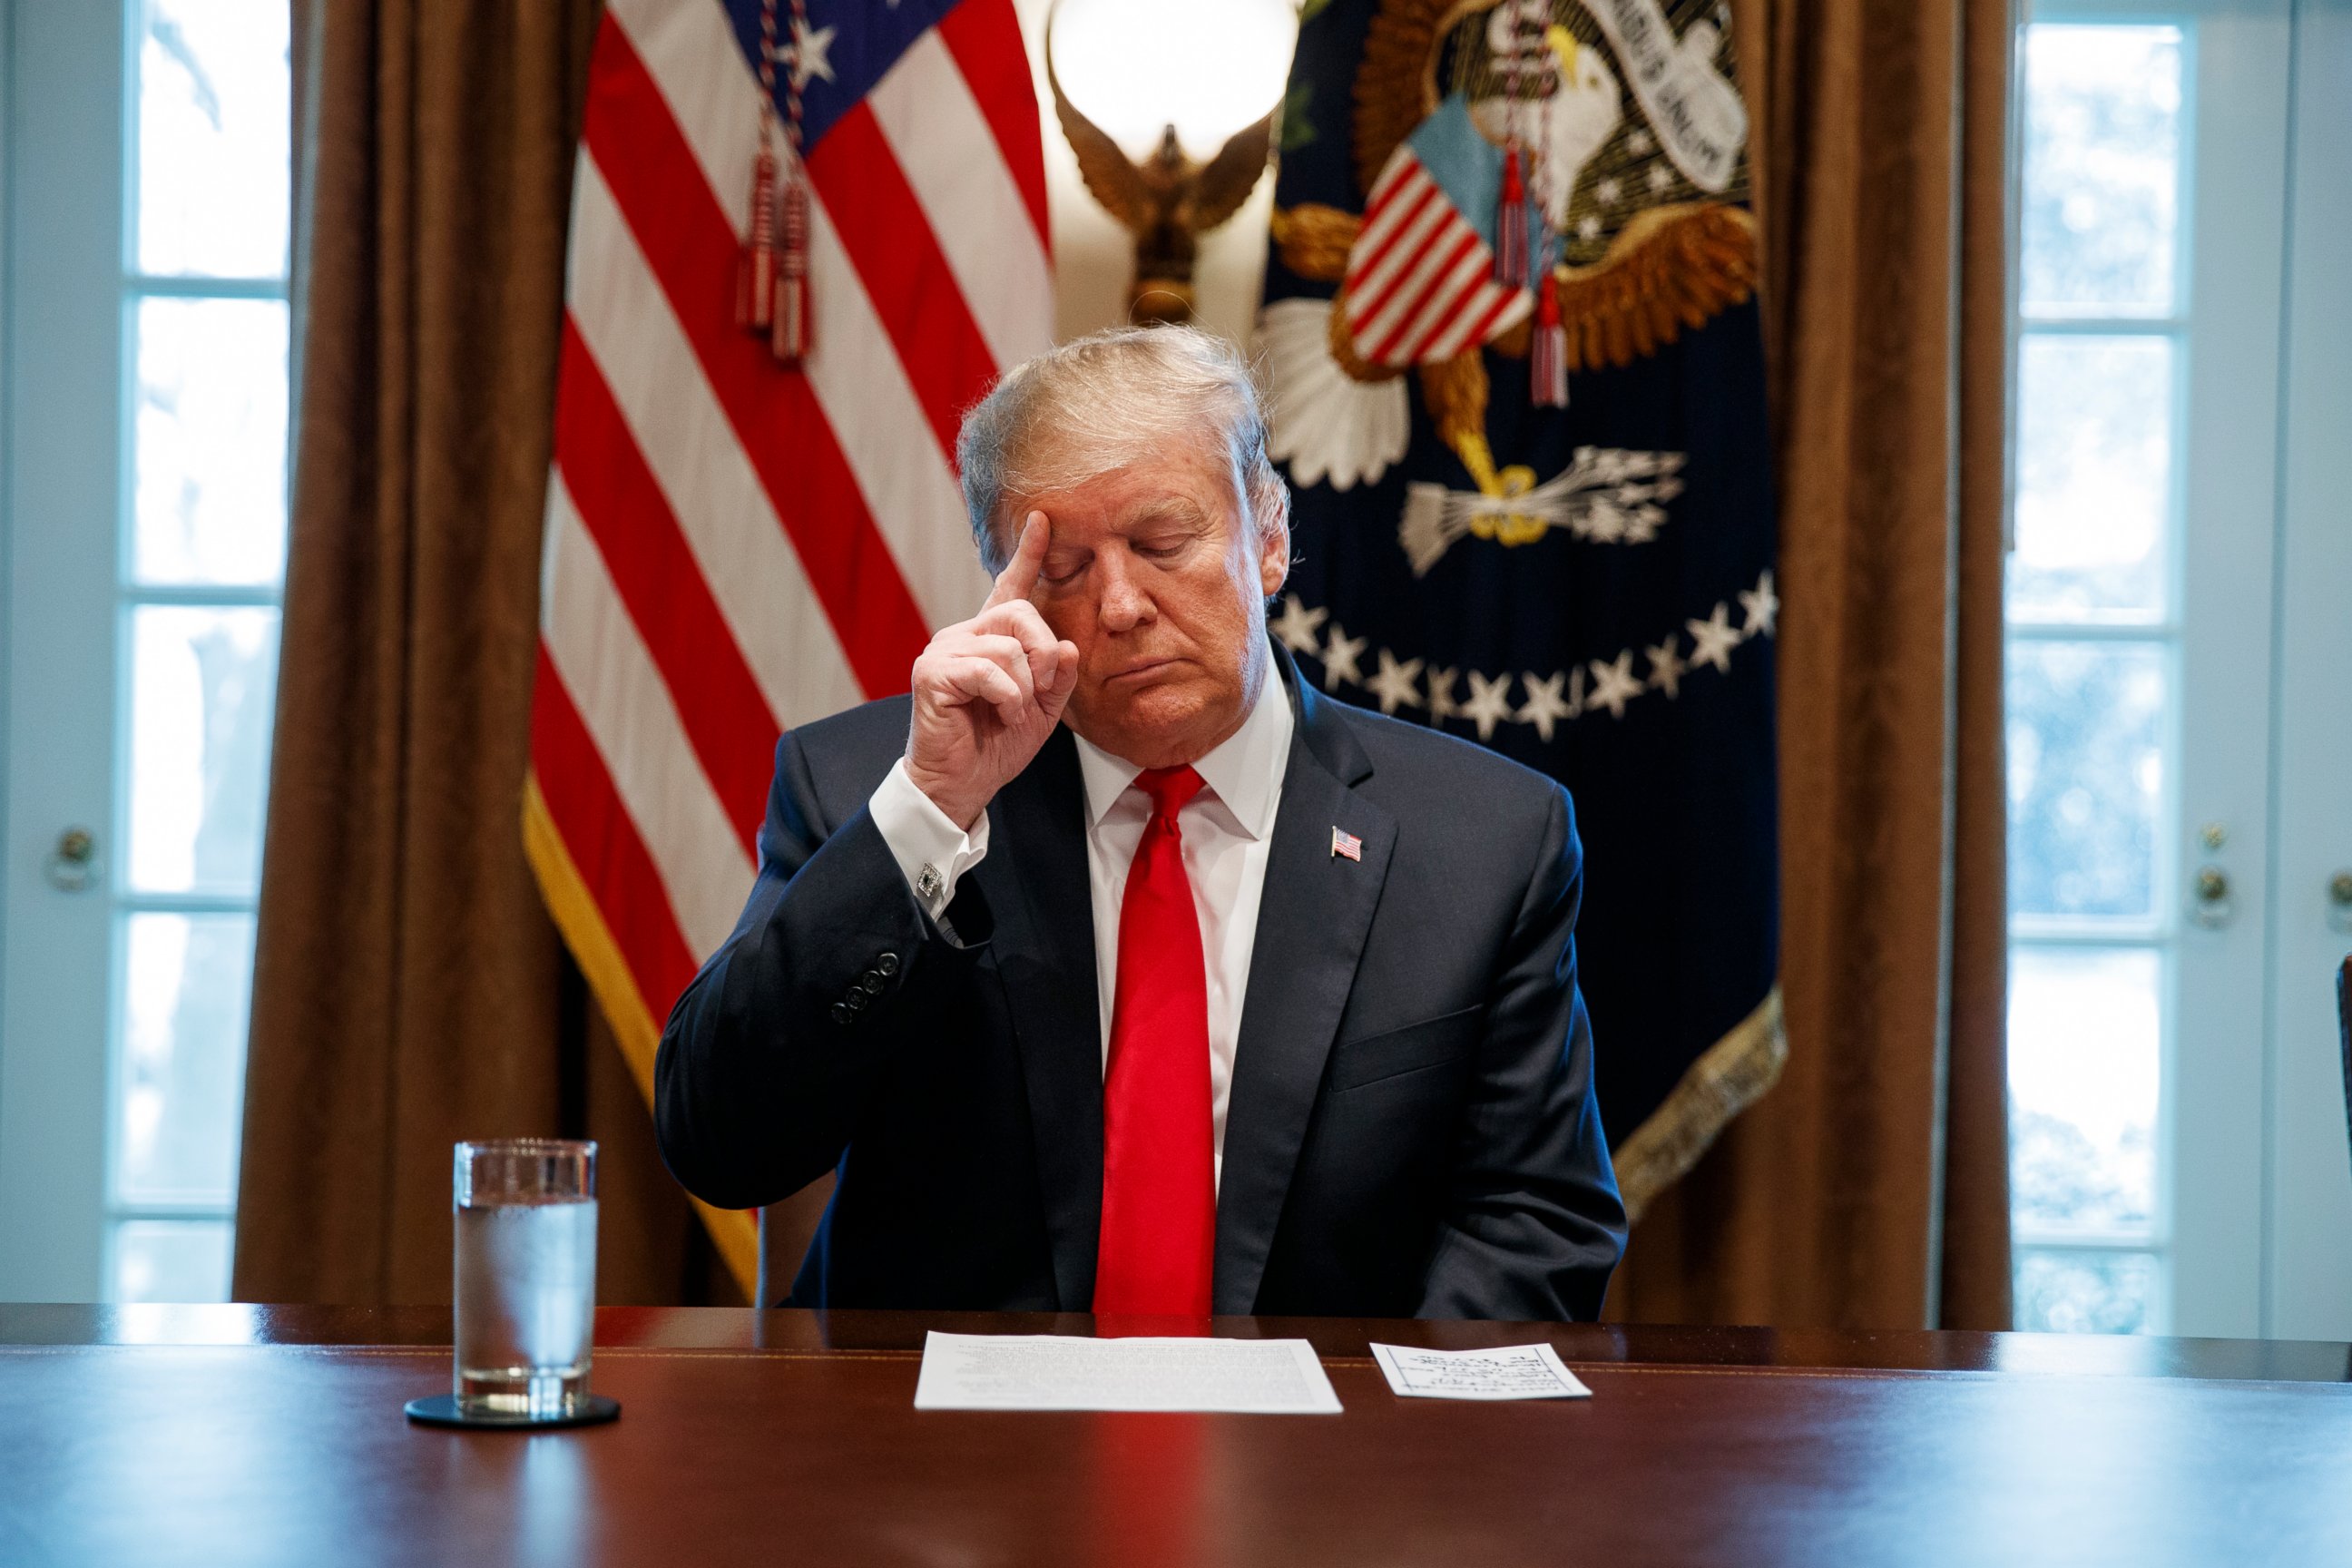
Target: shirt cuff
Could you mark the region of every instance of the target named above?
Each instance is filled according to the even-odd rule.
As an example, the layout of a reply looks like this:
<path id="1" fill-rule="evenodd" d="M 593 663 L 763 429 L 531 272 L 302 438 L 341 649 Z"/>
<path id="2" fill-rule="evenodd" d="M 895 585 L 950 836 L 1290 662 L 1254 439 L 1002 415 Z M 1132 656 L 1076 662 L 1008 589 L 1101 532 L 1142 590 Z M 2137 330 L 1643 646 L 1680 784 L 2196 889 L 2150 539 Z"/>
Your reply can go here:
<path id="1" fill-rule="evenodd" d="M 918 900 L 935 921 L 952 900 L 956 885 L 964 872 L 985 858 L 990 826 L 984 811 L 967 835 L 911 781 L 901 758 L 869 799 L 868 811 Z"/>

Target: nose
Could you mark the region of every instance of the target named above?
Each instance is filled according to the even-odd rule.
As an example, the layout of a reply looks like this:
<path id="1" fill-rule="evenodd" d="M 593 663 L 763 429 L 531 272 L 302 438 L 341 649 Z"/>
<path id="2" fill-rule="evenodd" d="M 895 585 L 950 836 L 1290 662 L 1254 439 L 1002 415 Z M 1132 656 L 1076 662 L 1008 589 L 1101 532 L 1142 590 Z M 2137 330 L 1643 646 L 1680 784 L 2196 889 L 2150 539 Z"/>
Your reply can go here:
<path id="1" fill-rule="evenodd" d="M 1123 549 L 1104 551 L 1097 559 L 1099 586 L 1098 620 L 1104 631 L 1120 636 L 1156 618 L 1156 606 L 1138 578 L 1133 563 Z"/>

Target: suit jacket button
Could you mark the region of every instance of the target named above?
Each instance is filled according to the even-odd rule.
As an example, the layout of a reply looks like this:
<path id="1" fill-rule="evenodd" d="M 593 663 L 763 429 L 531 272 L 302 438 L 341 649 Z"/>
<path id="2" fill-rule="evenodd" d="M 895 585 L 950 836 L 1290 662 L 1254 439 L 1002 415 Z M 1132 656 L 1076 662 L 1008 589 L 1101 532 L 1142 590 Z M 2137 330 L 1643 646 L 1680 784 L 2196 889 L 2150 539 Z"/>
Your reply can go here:
<path id="1" fill-rule="evenodd" d="M 837 1003 L 831 1007 L 831 1016 L 835 1023 L 844 1026 L 849 1024 L 856 1016 L 853 1010 L 845 1004 Z"/>
<path id="2" fill-rule="evenodd" d="M 886 982 L 883 976 L 877 973 L 869 971 L 860 983 L 862 990 L 868 996 L 878 995 L 886 987 Z"/>
<path id="3" fill-rule="evenodd" d="M 899 967 L 899 958 L 895 952 L 886 952 L 879 954 L 875 961 L 875 968 L 881 975 L 887 977 L 895 974 Z"/>

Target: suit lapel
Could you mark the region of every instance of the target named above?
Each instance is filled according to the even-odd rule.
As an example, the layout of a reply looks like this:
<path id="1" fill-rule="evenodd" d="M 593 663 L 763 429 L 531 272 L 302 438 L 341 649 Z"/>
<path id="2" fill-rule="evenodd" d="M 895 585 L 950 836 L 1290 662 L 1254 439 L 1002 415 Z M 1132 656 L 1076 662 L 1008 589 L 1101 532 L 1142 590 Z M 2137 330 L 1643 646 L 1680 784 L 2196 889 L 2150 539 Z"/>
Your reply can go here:
<path id="1" fill-rule="evenodd" d="M 1286 655 L 1278 660 L 1297 702 L 1297 719 L 1268 856 L 1229 1101 L 1218 1207 L 1213 1304 L 1219 1313 L 1252 1312 L 1289 1182 L 1386 876 L 1397 833 L 1393 818 L 1349 787 L 1371 773 L 1370 762 L 1330 704 L 1303 686 Z M 1334 827 L 1361 840 L 1361 862 L 1333 853 Z"/>
<path id="2" fill-rule="evenodd" d="M 1058 1297 L 1065 1310 L 1085 1310 L 1091 1301 L 1098 1241 L 1102 1176 L 1101 1044 L 1082 781 L 1074 743 L 1067 731 L 1057 731 L 1035 760 L 991 804 L 992 851 L 973 871 L 997 921 L 992 956 L 1010 1004 L 1035 1141 L 1038 1177 Z"/>

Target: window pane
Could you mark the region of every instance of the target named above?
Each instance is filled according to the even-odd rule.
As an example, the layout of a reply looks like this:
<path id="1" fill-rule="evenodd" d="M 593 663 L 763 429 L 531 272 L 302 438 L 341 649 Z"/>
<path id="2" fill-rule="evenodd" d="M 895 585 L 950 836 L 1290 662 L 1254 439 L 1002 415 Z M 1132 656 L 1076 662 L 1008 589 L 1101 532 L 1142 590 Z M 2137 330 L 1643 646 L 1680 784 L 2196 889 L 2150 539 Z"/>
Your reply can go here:
<path id="1" fill-rule="evenodd" d="M 2154 1219 L 2157 1185 L 2154 1151 L 2161 1073 L 2160 963 L 2154 950 L 2020 947 L 2011 951 L 2008 1029 L 2013 1223 L 2023 1236 L 2074 1228 L 2147 1235 Z"/>
<path id="2" fill-rule="evenodd" d="M 237 1156 L 254 921 L 247 915 L 134 913 L 126 920 L 122 1055 L 114 1143 L 114 1190 L 118 1201 L 131 1205 L 182 1203 L 232 1206 Z"/>
<path id="3" fill-rule="evenodd" d="M 147 0 L 139 75 L 138 258 L 141 268 L 150 273 L 275 279 L 286 271 L 290 207 L 290 80 L 289 42 L 290 7 L 247 0 Z"/>
<path id="4" fill-rule="evenodd" d="M 2175 310 L 2183 73 L 2181 29 L 2164 26 L 2033 26 L 2026 32 L 2021 299 L 2026 310 L 2094 308 L 2164 315 Z"/>
<path id="5" fill-rule="evenodd" d="M 2038 1251 L 2020 1251 L 2014 1270 L 2015 1325 L 2019 1331 L 2074 1333 L 2135 1333 L 2149 1331 L 2157 1281 L 2156 1259 L 2149 1254 Z"/>
<path id="6" fill-rule="evenodd" d="M 229 1295 L 233 1225 L 226 1221 L 139 1221 L 118 1222 L 113 1235 L 110 1300 L 128 1303 L 149 1302 L 205 1303 L 226 1301 Z"/>
<path id="7" fill-rule="evenodd" d="M 139 303 L 134 576 L 144 583 L 271 584 L 282 575 L 286 529 L 286 448 L 288 424 L 288 309 L 282 300 L 147 299 Z"/>
<path id="8" fill-rule="evenodd" d="M 279 614 L 275 609 L 142 606 L 132 611 L 130 881 L 137 890 L 251 894 L 257 886 L 274 693 Z"/>
<path id="9" fill-rule="evenodd" d="M 2070 335 L 2034 332 L 2022 339 L 2020 356 L 2015 552 L 2009 563 L 2008 610 L 2014 618 L 2158 618 L 2164 612 L 2168 525 L 2170 514 L 2173 343 L 2166 337 Z"/>
<path id="10" fill-rule="evenodd" d="M 2161 742 L 2168 679 L 2162 647 L 2157 644 L 2013 640 L 2009 648 L 2007 706 L 2010 900 L 2012 914 L 2149 916 L 2155 912 L 2155 840 L 2165 770 Z"/>

